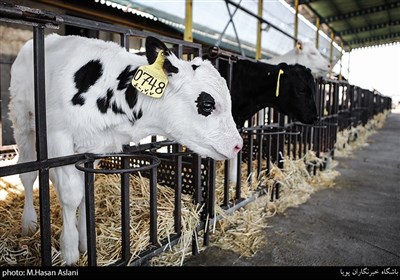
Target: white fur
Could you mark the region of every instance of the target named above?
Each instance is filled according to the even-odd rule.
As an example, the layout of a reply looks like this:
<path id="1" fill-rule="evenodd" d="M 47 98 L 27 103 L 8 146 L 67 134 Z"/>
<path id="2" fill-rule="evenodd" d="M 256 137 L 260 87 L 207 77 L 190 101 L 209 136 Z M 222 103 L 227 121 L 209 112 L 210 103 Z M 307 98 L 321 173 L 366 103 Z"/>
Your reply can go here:
<path id="1" fill-rule="evenodd" d="M 125 90 L 117 91 L 117 77 L 127 65 L 138 66 L 147 64 L 147 58 L 127 52 L 116 43 L 73 36 L 61 36 L 53 34 L 45 38 L 47 131 L 48 135 L 48 157 L 56 157 L 86 152 L 99 153 L 121 151 L 122 144 L 127 144 L 131 141 L 138 143 L 140 139 L 150 135 L 161 135 L 177 141 L 203 156 L 208 156 L 220 160 L 233 158 L 243 143 L 232 118 L 230 95 L 225 81 L 210 62 L 197 58 L 190 62 L 181 60 L 173 55 L 168 57 L 172 64 L 179 69 L 179 73 L 170 75 L 167 89 L 162 99 L 154 99 L 139 93 L 137 103 L 134 109 L 143 111 L 143 116 L 133 124 L 129 120 L 132 116 L 132 112 L 125 100 Z M 63 257 L 68 265 L 74 264 L 79 258 L 78 247 L 82 251 L 86 251 L 86 232 L 84 204 L 84 175 L 71 165 L 50 169 L 50 177 L 58 192 L 63 214 L 63 229 L 61 237 L 61 248 Z M 20 151 L 19 162 L 35 161 L 35 140 L 32 41 L 29 41 L 21 50 L 12 67 L 10 93 L 11 91 L 10 115 L 14 128 L 14 136 Z M 85 99 L 85 105 L 73 105 L 71 99 L 77 91 L 73 77 L 75 72 L 89 61 L 100 59 L 103 66 L 103 73 L 100 79 L 82 95 Z M 37 218 L 33 207 L 32 188 L 37 172 L 21 174 L 26 194 L 22 224 L 23 234 L 33 233 L 36 229 Z M 116 114 L 110 109 L 104 114 L 99 111 L 96 104 L 97 99 L 104 96 L 109 88 L 114 90 L 113 98 L 126 114 Z M 203 90 L 215 98 L 216 108 L 208 117 L 198 114 L 195 100 Z M 76 211 L 79 205 L 80 218 L 77 222 Z M 195 71 L 191 68 L 192 63 L 200 66 Z"/>
<path id="2" fill-rule="evenodd" d="M 298 64 L 303 65 L 311 69 L 313 75 L 325 77 L 328 74 L 330 66 L 328 60 L 323 57 L 315 46 L 312 42 L 301 42 L 301 49 L 296 47 L 284 54 L 273 58 L 268 60 L 261 60 L 269 64 L 277 64 L 281 63 L 294 64 Z"/>

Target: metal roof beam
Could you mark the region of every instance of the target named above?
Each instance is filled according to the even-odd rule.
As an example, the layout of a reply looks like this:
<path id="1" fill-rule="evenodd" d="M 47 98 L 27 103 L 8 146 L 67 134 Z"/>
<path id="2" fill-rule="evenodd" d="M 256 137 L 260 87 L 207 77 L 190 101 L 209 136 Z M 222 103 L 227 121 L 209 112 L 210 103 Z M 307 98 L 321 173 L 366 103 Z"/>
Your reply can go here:
<path id="1" fill-rule="evenodd" d="M 307 4 L 319 1 L 320 0 L 299 0 L 299 4 Z"/>
<path id="2" fill-rule="evenodd" d="M 324 22 L 327 23 L 343 20 L 350 18 L 361 16 L 374 13 L 388 10 L 398 8 L 400 7 L 400 1 L 396 1 L 398 2 L 389 3 L 382 5 L 367 8 L 349 12 L 344 14 L 331 16 L 329 17 L 324 18 Z"/>
<path id="3" fill-rule="evenodd" d="M 339 32 L 340 36 L 342 36 L 354 34 L 362 32 L 370 31 L 384 28 L 389 27 L 399 26 L 400 24 L 400 20 L 394 20 L 396 21 L 391 21 L 378 24 L 371 25 L 359 27 L 357 28 L 345 30 Z"/>
<path id="4" fill-rule="evenodd" d="M 392 39 L 396 39 L 397 38 L 400 42 L 400 32 L 395 32 L 397 33 L 385 34 L 387 35 L 374 36 L 362 39 L 358 39 L 347 42 L 351 45 L 356 45 L 368 43 L 374 42 L 378 42 L 382 40 Z"/>
<path id="5" fill-rule="evenodd" d="M 315 15 L 320 19 L 320 24 L 324 23 L 326 24 L 326 22 L 325 22 L 323 17 L 321 17 L 321 16 L 311 5 L 307 4 L 307 6 L 314 14 Z M 328 26 L 332 32 L 336 35 L 336 34 L 339 35 L 339 34 L 335 29 L 328 25 Z M 343 42 L 345 46 L 350 46 L 341 36 L 340 38 L 342 42 Z"/>

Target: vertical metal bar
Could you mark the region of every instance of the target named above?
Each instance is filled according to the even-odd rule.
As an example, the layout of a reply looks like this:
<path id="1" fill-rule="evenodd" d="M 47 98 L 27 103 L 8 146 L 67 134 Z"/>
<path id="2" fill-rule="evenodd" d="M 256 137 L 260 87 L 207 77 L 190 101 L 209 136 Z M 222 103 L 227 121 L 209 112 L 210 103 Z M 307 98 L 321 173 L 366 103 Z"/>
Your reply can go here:
<path id="1" fill-rule="evenodd" d="M 129 36 L 123 33 L 121 33 L 120 36 L 120 45 L 126 49 L 128 52 L 129 50 Z"/>
<path id="2" fill-rule="evenodd" d="M 201 159 L 199 155 L 197 154 L 193 154 L 192 162 L 193 166 L 192 173 L 193 171 L 193 177 L 194 197 L 194 203 L 195 205 L 199 205 L 202 201 L 201 180 Z M 194 232 L 198 229 L 195 229 L 192 236 L 192 254 L 195 255 L 199 253 L 199 250 L 196 238 L 196 232 Z"/>
<path id="3" fill-rule="evenodd" d="M 48 156 L 47 145 L 46 116 L 45 74 L 45 56 L 44 33 L 44 26 L 36 26 L 33 31 L 34 57 L 34 83 L 35 105 L 36 144 L 37 158 L 38 162 L 47 160 Z M 39 183 L 40 217 L 41 245 L 42 266 L 51 266 L 52 262 L 51 255 L 51 237 L 50 214 L 49 176 L 49 172 L 48 169 L 39 169 Z"/>
<path id="4" fill-rule="evenodd" d="M 280 195 L 280 189 L 281 185 L 278 181 L 275 185 L 275 199 L 279 199 Z"/>
<path id="5" fill-rule="evenodd" d="M 285 149 L 284 143 L 284 139 L 285 135 L 284 133 L 282 134 L 278 134 L 278 152 L 278 166 L 279 168 L 283 168 L 284 162 L 283 164 L 284 156 L 284 147 Z M 279 127 L 284 128 L 285 126 L 285 119 L 283 114 L 279 114 Z"/>
<path id="6" fill-rule="evenodd" d="M 251 173 L 252 175 L 253 169 L 253 136 L 252 132 L 249 132 L 248 135 L 248 149 L 247 174 L 248 179 Z M 250 185 L 251 181 L 251 177 L 249 182 L 248 180 L 248 184 Z"/>
<path id="7" fill-rule="evenodd" d="M 186 0 L 185 9 L 185 21 L 184 40 L 186 41 L 193 42 L 192 25 L 193 27 L 193 0 Z"/>
<path id="8" fill-rule="evenodd" d="M 208 202 L 207 200 L 208 218 L 207 225 L 205 229 L 204 236 L 204 246 L 208 246 L 210 241 L 209 238 L 210 224 L 210 220 L 214 218 L 215 204 L 215 182 L 216 172 L 215 168 L 216 168 L 215 160 L 211 159 L 209 159 L 209 173 L 208 182 L 209 186 L 208 191 Z"/>
<path id="9" fill-rule="evenodd" d="M 154 245 L 158 244 L 157 243 L 157 168 L 155 167 L 150 170 L 150 242 Z"/>
<path id="10" fill-rule="evenodd" d="M 303 141 L 305 140 L 303 140 L 305 132 L 305 128 L 304 126 L 300 126 L 301 134 L 300 132 L 299 139 L 299 159 L 302 158 L 303 154 L 302 152 L 303 150 Z"/>
<path id="11" fill-rule="evenodd" d="M 291 158 L 291 144 L 292 140 L 291 131 L 292 130 L 290 126 L 289 128 L 289 132 L 288 134 L 284 134 L 285 139 L 287 139 L 287 155 L 290 160 Z M 290 124 L 290 121 L 289 122 Z"/>
<path id="12" fill-rule="evenodd" d="M 241 165 L 243 153 L 241 149 L 238 154 L 237 157 L 237 176 L 236 181 L 237 181 L 236 185 L 235 196 L 236 199 L 240 199 L 241 197 L 241 180 L 242 172 Z"/>
<path id="13" fill-rule="evenodd" d="M 293 151 L 293 159 L 296 160 L 297 158 L 297 146 L 299 138 L 299 135 L 294 135 Z M 299 130 L 296 127 L 295 125 L 296 130 Z"/>
<path id="14" fill-rule="evenodd" d="M 95 209 L 94 186 L 94 177 L 93 173 L 89 172 L 85 172 L 85 192 L 86 214 L 87 240 L 88 266 L 97 266 L 96 257 L 96 239 L 95 216 Z M 93 169 L 94 165 L 93 161 L 85 163 L 85 167 L 88 168 Z"/>
<path id="15" fill-rule="evenodd" d="M 229 169 L 230 164 L 229 160 L 225 160 L 224 167 L 224 193 L 223 204 L 224 206 L 228 206 L 229 200 L 229 174 L 230 176 Z"/>
<path id="16" fill-rule="evenodd" d="M 178 46 L 178 51 L 177 56 L 182 59 L 183 59 L 183 46 L 184 45 L 180 44 Z"/>
<path id="17" fill-rule="evenodd" d="M 268 174 L 270 173 L 271 169 L 271 135 L 268 135 L 267 140 L 266 156 L 267 170 Z"/>
<path id="18" fill-rule="evenodd" d="M 176 154 L 174 163 L 175 175 L 175 192 L 174 207 L 175 205 L 174 212 L 174 228 L 176 233 L 180 235 L 182 225 L 181 224 L 181 210 L 182 182 L 182 157 L 181 155 L 177 155 Z"/>
<path id="19" fill-rule="evenodd" d="M 257 178 L 259 177 L 262 169 L 262 162 L 263 144 L 263 137 L 265 137 L 261 134 L 262 132 L 262 130 L 260 134 L 259 132 L 257 135 L 258 148 L 257 161 Z"/>
<path id="20" fill-rule="evenodd" d="M 202 173 L 201 166 L 201 157 L 197 154 L 193 154 L 193 160 L 192 158 L 193 166 L 193 175 L 194 195 L 194 202 L 196 205 L 201 203 L 202 201 L 201 179 L 201 171 Z"/>
<path id="21" fill-rule="evenodd" d="M 256 55 L 255 59 L 257 60 L 261 59 L 262 56 L 261 51 L 262 30 L 262 21 L 259 19 L 258 18 L 257 25 L 257 32 L 256 51 Z M 263 0 L 258 0 L 258 17 L 261 18 L 262 18 L 263 14 Z"/>
<path id="22" fill-rule="evenodd" d="M 122 173 L 121 176 L 121 232 L 122 244 L 121 242 L 122 250 L 122 258 L 124 262 L 129 261 L 130 255 L 130 210 L 129 206 L 130 196 L 130 173 Z M 129 169 L 129 157 L 122 157 L 122 169 Z"/>
<path id="23" fill-rule="evenodd" d="M 304 149 L 303 151 L 304 155 L 306 155 L 308 148 L 308 142 L 309 132 L 309 128 L 307 127 L 305 127 L 305 132 L 303 140 L 304 140 L 304 144 L 303 149 Z"/>

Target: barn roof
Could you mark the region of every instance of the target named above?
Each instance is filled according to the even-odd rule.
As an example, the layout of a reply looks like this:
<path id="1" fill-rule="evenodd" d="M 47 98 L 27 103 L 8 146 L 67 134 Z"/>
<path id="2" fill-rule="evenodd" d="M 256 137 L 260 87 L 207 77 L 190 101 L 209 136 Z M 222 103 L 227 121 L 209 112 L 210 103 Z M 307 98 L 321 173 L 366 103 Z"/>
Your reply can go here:
<path id="1" fill-rule="evenodd" d="M 300 6 L 306 6 L 302 13 L 308 18 L 315 22 L 315 15 L 320 17 L 320 22 L 328 25 L 335 35 L 341 38 L 347 51 L 352 49 L 372 46 L 396 42 L 400 42 L 400 1 L 396 0 L 299 0 Z M 311 11 L 314 15 L 310 15 L 307 10 Z M 292 4 L 294 0 L 286 1 Z"/>
<path id="2" fill-rule="evenodd" d="M 195 1 L 193 3 L 193 36 L 196 41 L 208 44 L 213 45 L 218 41 L 223 30 L 230 18 L 229 13 L 235 13 L 235 7 L 232 3 L 240 4 L 240 6 L 254 14 L 257 14 L 257 1 Z M 294 10 L 283 0 L 278 1 L 264 1 L 263 16 L 268 22 L 263 24 L 262 41 L 263 57 L 267 58 L 285 53 L 294 47 L 294 42 L 292 38 L 294 33 Z M 129 7 L 129 11 L 135 14 L 147 17 L 151 16 L 181 32 L 185 29 L 184 21 L 185 15 L 185 0 L 166 1 L 122 0 L 93 0 L 93 2 L 125 10 Z M 255 57 L 255 52 L 257 19 L 249 14 L 239 9 L 236 13 L 233 18 L 240 42 L 242 48 L 246 56 Z M 298 38 L 303 41 L 310 41 L 315 42 L 316 28 L 302 16 L 299 21 L 299 33 Z M 240 51 L 232 24 L 230 24 L 222 38 L 220 46 L 229 50 L 240 53 Z M 329 58 L 330 38 L 321 32 L 319 40 L 319 49 L 322 55 Z M 340 57 L 340 50 L 339 46 L 335 44 L 333 54 L 333 62 L 335 63 Z M 273 27 L 279 27 L 280 31 Z M 230 9 L 228 12 L 227 5 Z M 230 3 L 228 6 L 226 2 Z"/>

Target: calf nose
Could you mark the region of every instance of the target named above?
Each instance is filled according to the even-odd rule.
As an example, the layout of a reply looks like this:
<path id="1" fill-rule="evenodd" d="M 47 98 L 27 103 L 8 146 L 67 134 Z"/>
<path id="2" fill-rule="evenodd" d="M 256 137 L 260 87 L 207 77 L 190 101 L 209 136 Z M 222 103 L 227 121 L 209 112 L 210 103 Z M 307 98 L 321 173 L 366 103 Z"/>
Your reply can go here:
<path id="1" fill-rule="evenodd" d="M 240 144 L 236 144 L 233 149 L 234 153 L 236 154 L 242 149 L 243 145 L 243 143 L 238 143 Z"/>

